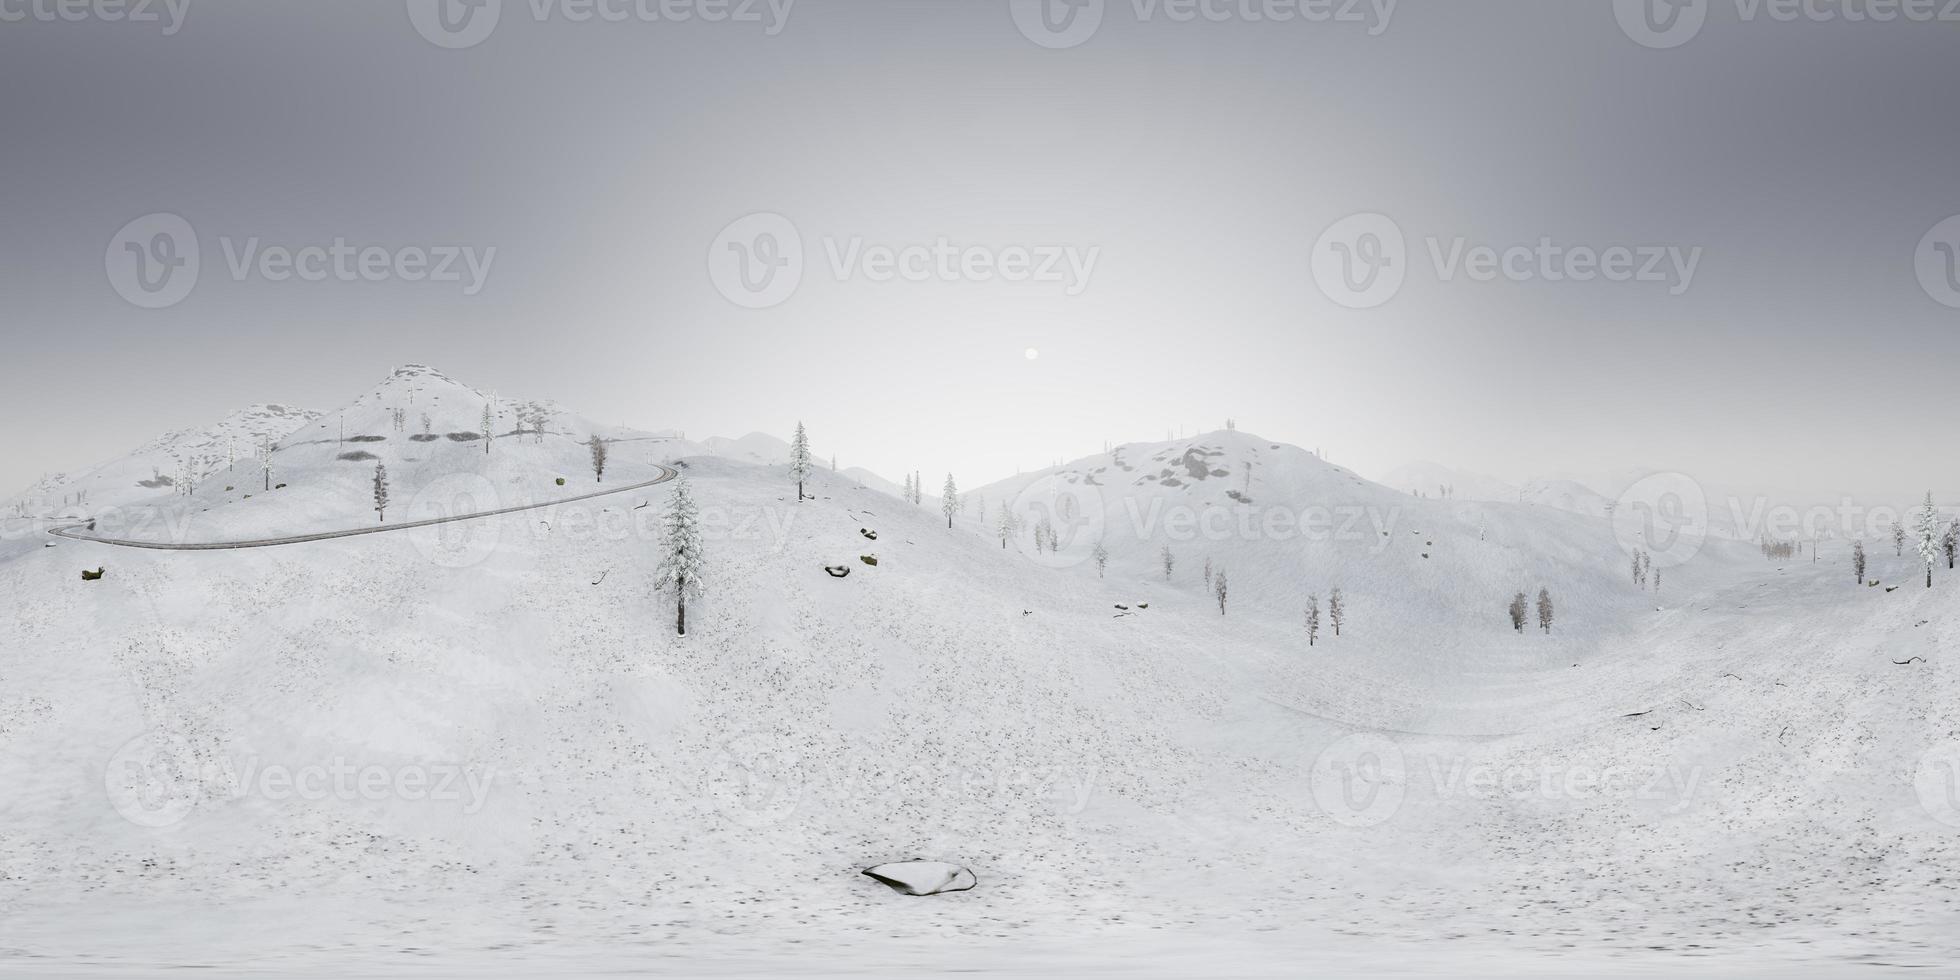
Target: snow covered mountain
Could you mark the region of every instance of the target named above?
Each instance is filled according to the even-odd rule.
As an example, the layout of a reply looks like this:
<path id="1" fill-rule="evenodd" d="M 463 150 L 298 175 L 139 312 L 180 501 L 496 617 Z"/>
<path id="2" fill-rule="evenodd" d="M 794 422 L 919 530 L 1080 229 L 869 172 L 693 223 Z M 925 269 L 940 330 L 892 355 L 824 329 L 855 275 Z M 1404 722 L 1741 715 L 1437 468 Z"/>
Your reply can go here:
<path id="1" fill-rule="evenodd" d="M 237 458 L 249 458 L 263 441 L 280 439 L 320 418 L 319 413 L 277 404 L 260 404 L 235 412 L 209 427 L 168 432 L 119 458 L 76 473 L 52 475 L 21 494 L 15 502 L 24 512 L 54 516 L 78 514 L 97 508 L 121 506 L 172 495 L 184 479 L 199 479 L 225 467 Z"/>
<path id="2" fill-rule="evenodd" d="M 1528 483 L 1520 492 L 1519 499 L 1525 503 L 1547 507 L 1592 517 L 1610 517 L 1614 509 L 1614 500 L 1574 481 L 1562 479 L 1540 479 Z"/>
<path id="3" fill-rule="evenodd" d="M 408 923 L 416 952 L 458 972 L 605 970 L 625 943 L 742 973 L 803 964 L 821 946 L 826 967 L 1049 969 L 1078 962 L 1085 938 L 1118 950 L 1128 971 L 1185 976 L 1240 962 L 1281 974 L 1374 958 L 1412 922 L 1449 921 L 1462 938 L 1432 955 L 1508 968 L 1539 954 L 1596 956 L 1602 968 L 1671 962 L 1667 949 L 1721 945 L 1699 968 L 1766 972 L 1786 943 L 1859 961 L 1905 943 L 1933 958 L 1960 955 L 1945 914 L 1902 919 L 1898 908 L 1950 909 L 1951 815 L 1914 789 L 1919 762 L 1956 737 L 1960 682 L 1941 654 L 1960 639 L 1952 580 L 1896 593 L 1854 584 L 1842 555 L 1779 567 L 1748 546 L 1712 541 L 1656 584 L 1635 584 L 1609 521 L 1533 504 L 1422 500 L 1243 431 L 1131 446 L 976 489 L 955 521 L 820 468 L 800 501 L 785 469 L 614 427 L 603 483 L 590 470 L 591 422 L 561 408 L 536 434 L 523 409 L 424 368 L 407 368 L 280 441 L 270 490 L 217 476 L 155 506 L 187 540 L 377 524 L 368 482 L 386 464 L 401 519 L 517 500 L 542 502 L 681 469 L 702 509 L 708 573 L 682 638 L 654 574 L 671 484 L 450 526 L 247 551 L 161 553 L 76 541 L 0 554 L 0 906 L 14 950 L 92 950 L 96 962 L 194 960 L 256 973 L 399 969 Z M 858 872 L 906 859 L 968 867 L 977 887 L 931 900 L 901 896 Z M 1558 602 L 1552 631 L 1512 629 L 1507 599 L 1544 586 Z M 1920 570 L 1878 553 L 1870 575 L 1892 584 Z M 1302 621 L 1310 592 L 1320 596 L 1323 628 L 1311 647 Z M 995 530 L 1003 508 L 1023 519 L 1004 547 Z M 1335 586 L 1347 603 L 1340 637 L 1328 616 Z"/>
<path id="4" fill-rule="evenodd" d="M 1449 488 L 1449 499 L 1509 503 L 1519 501 L 1521 488 L 1495 477 L 1429 462 L 1416 462 L 1397 467 L 1386 474 L 1379 482 L 1389 487 L 1428 497 L 1442 497 L 1443 488 Z"/>

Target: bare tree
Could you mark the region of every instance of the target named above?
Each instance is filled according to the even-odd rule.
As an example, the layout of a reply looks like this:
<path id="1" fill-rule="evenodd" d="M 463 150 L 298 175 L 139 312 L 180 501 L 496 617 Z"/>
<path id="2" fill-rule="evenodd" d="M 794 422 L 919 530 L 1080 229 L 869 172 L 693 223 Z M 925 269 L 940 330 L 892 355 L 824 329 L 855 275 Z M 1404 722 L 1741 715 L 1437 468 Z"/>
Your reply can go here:
<path id="1" fill-rule="evenodd" d="M 1321 619 L 1319 598 L 1317 594 L 1311 594 L 1309 600 L 1305 622 L 1310 647 L 1315 645 L 1319 633 Z"/>
<path id="2" fill-rule="evenodd" d="M 1890 529 L 1895 546 L 1895 556 L 1902 557 L 1904 544 L 1906 539 L 1906 531 L 1902 522 L 1894 521 Z"/>
<path id="3" fill-rule="evenodd" d="M 493 437 L 493 413 L 491 403 L 486 400 L 481 417 L 481 428 L 485 446 L 486 455 L 490 454 Z"/>
<path id="4" fill-rule="evenodd" d="M 1225 570 L 1221 568 L 1217 572 L 1213 581 L 1213 592 L 1219 607 L 1221 615 L 1225 615 L 1226 611 L 1228 592 L 1227 576 Z"/>
<path id="5" fill-rule="evenodd" d="M 1537 597 L 1536 610 L 1540 627 L 1547 634 L 1551 633 L 1554 617 L 1554 607 L 1548 589 L 1542 587 Z"/>
<path id="6" fill-rule="evenodd" d="M 1866 552 L 1862 540 L 1854 542 L 1853 548 L 1852 561 L 1858 582 L 1862 585 L 1866 582 L 1867 560 Z"/>
<path id="7" fill-rule="evenodd" d="M 378 462 L 374 472 L 372 485 L 374 506 L 378 514 L 380 522 L 385 523 L 385 512 L 389 502 L 389 484 L 385 465 Z"/>
<path id="8" fill-rule="evenodd" d="M 1213 577 L 1213 568 L 1211 558 L 1206 557 L 1203 568 L 1203 579 L 1207 587 L 1210 587 Z"/>
<path id="9" fill-rule="evenodd" d="M 1098 540 L 1092 551 L 1092 557 L 1097 569 L 1099 578 L 1103 578 L 1109 558 L 1109 553 L 1104 545 Z"/>
<path id="10" fill-rule="evenodd" d="M 1509 615 L 1515 631 L 1522 632 L 1528 620 L 1528 601 L 1526 593 L 1520 591 L 1515 594 L 1508 609 Z"/>
<path id="11" fill-rule="evenodd" d="M 590 452 L 592 467 L 595 473 L 595 482 L 602 482 L 608 458 L 607 442 L 595 434 L 590 437 L 588 444 Z"/>
<path id="12" fill-rule="evenodd" d="M 1331 592 L 1329 600 L 1329 618 L 1334 634 L 1337 638 L 1341 635 L 1344 619 L 1345 607 L 1343 591 L 1337 586 Z"/>
<path id="13" fill-rule="evenodd" d="M 1163 546 L 1160 555 L 1160 559 L 1165 578 L 1168 582 L 1171 578 L 1174 566 L 1174 556 L 1168 544 Z"/>

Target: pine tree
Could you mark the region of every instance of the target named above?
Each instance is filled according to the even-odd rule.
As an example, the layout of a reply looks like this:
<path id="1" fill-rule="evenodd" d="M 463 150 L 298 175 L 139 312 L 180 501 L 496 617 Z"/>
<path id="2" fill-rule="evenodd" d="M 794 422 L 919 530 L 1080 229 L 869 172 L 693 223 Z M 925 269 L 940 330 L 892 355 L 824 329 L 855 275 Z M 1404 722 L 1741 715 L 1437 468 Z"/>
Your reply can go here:
<path id="1" fill-rule="evenodd" d="M 902 499 L 907 502 L 912 502 L 913 498 L 913 489 L 911 476 L 909 473 L 904 476 L 904 482 L 901 495 Z"/>
<path id="2" fill-rule="evenodd" d="M 1950 570 L 1955 568 L 1956 558 L 1960 558 L 1960 519 L 1956 519 L 1948 527 L 1942 539 L 1942 549 L 1948 561 Z"/>
<path id="3" fill-rule="evenodd" d="M 1891 525 L 1891 532 L 1895 547 L 1895 556 L 1903 556 L 1903 545 L 1906 539 L 1906 532 L 1902 522 L 1896 521 Z"/>
<path id="4" fill-rule="evenodd" d="M 1339 587 L 1335 587 L 1330 594 L 1329 605 L 1329 620 L 1336 637 L 1340 637 L 1344 621 L 1345 608 L 1343 591 Z"/>
<path id="5" fill-rule="evenodd" d="M 595 473 L 595 483 L 603 482 L 603 478 L 608 458 L 607 442 L 595 434 L 590 437 L 588 443 L 591 459 L 591 463 Z"/>
<path id="6" fill-rule="evenodd" d="M 1092 551 L 1092 557 L 1094 561 L 1100 578 L 1104 576 L 1109 557 L 1106 547 L 1098 540 Z"/>
<path id="7" fill-rule="evenodd" d="M 1320 602 L 1317 594 L 1311 594 L 1309 600 L 1305 623 L 1310 647 L 1315 646 L 1320 628 Z"/>
<path id="8" fill-rule="evenodd" d="M 1161 565 L 1163 570 L 1166 581 L 1170 580 L 1173 572 L 1174 564 L 1174 556 L 1170 547 L 1167 543 L 1162 548 L 1160 556 Z"/>
<path id="9" fill-rule="evenodd" d="M 1537 614 L 1540 627 L 1547 634 L 1551 633 L 1554 617 L 1554 607 L 1548 589 L 1542 587 L 1537 598 Z"/>
<path id="10" fill-rule="evenodd" d="M 959 495 L 953 475 L 948 473 L 942 492 L 941 508 L 947 520 L 948 529 L 953 528 L 953 519 L 959 508 Z"/>
<path id="11" fill-rule="evenodd" d="M 790 471 L 792 478 L 796 481 L 799 503 L 805 498 L 804 489 L 805 480 L 811 473 L 813 468 L 808 437 L 803 423 L 799 421 L 796 427 L 791 446 Z"/>
<path id="12" fill-rule="evenodd" d="M 273 459 L 274 447 L 269 437 L 262 437 L 259 453 L 259 460 L 264 476 L 264 490 L 268 492 L 272 489 Z"/>
<path id="13" fill-rule="evenodd" d="M 380 522 L 385 523 L 385 512 L 389 502 L 389 485 L 385 465 L 377 462 L 373 477 L 373 496 L 374 506 L 378 513 Z"/>
<path id="14" fill-rule="evenodd" d="M 1515 631 L 1522 632 L 1528 618 L 1527 594 L 1521 591 L 1515 594 L 1509 606 L 1509 615 Z"/>
<path id="15" fill-rule="evenodd" d="M 1018 531 L 1019 523 L 1010 505 L 1004 502 L 1000 509 L 998 520 L 996 526 L 996 532 L 1001 542 L 1002 549 L 1006 549 L 1009 542 Z"/>
<path id="16" fill-rule="evenodd" d="M 491 403 L 486 401 L 482 411 L 481 420 L 482 435 L 484 440 L 486 455 L 490 454 L 493 437 L 493 413 Z"/>
<path id="17" fill-rule="evenodd" d="M 673 498 L 663 519 L 661 548 L 662 554 L 656 573 L 656 592 L 672 589 L 677 601 L 676 635 L 686 636 L 686 604 L 689 596 L 699 596 L 704 550 L 700 533 L 698 508 L 694 500 L 689 482 L 683 472 L 674 483 Z"/>
<path id="18" fill-rule="evenodd" d="M 1930 589 L 1932 585 L 1934 566 L 1943 549 L 1940 540 L 1942 531 L 1939 511 L 1929 490 L 1917 516 L 1915 530 L 1917 535 L 1918 553 L 1926 568 L 1926 587 Z"/>
<path id="19" fill-rule="evenodd" d="M 1222 568 L 1217 571 L 1213 583 L 1213 589 L 1221 614 L 1225 615 L 1226 611 L 1228 592 L 1227 578 L 1226 571 Z"/>
<path id="20" fill-rule="evenodd" d="M 1203 579 L 1207 588 L 1211 587 L 1213 576 L 1213 568 L 1211 559 L 1206 557 L 1203 567 Z"/>
<path id="21" fill-rule="evenodd" d="M 1866 552 L 1863 544 L 1861 540 L 1854 542 L 1853 548 L 1852 559 L 1855 574 L 1859 583 L 1864 584 L 1866 580 L 1867 560 Z"/>

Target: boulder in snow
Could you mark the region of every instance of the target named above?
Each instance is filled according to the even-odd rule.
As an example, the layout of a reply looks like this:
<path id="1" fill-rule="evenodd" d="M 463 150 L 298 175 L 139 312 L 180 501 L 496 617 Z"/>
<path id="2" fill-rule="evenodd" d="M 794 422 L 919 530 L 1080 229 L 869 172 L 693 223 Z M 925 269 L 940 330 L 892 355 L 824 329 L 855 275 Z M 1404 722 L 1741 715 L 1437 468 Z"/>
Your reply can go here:
<path id="1" fill-rule="evenodd" d="M 842 578 L 848 576 L 851 570 L 848 566 L 839 565 L 837 566 L 824 566 L 824 570 L 833 578 Z"/>
<path id="2" fill-rule="evenodd" d="M 865 870 L 863 874 L 884 883 L 902 894 L 920 896 L 969 890 L 975 887 L 977 880 L 969 870 L 959 865 L 933 861 L 912 861 L 879 865 Z"/>

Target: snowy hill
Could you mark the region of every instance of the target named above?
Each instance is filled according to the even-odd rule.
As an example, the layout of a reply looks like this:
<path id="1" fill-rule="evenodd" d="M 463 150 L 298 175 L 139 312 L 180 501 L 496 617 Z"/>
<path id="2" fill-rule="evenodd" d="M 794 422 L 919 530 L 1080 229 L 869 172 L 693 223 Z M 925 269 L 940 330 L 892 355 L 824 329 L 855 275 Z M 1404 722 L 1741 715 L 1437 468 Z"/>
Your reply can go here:
<path id="1" fill-rule="evenodd" d="M 155 439 L 124 456 L 80 472 L 47 477 L 19 496 L 15 501 L 25 513 L 54 516 L 74 514 L 100 508 L 122 506 L 172 495 L 184 479 L 201 479 L 224 468 L 236 458 L 249 458 L 262 441 L 280 439 L 320 418 L 319 413 L 277 404 L 260 404 L 235 412 L 208 428 L 173 431 Z"/>
<path id="2" fill-rule="evenodd" d="M 239 552 L 155 553 L 74 541 L 0 557 L 0 908 L 14 952 L 86 951 L 92 968 L 191 961 L 251 973 L 394 972 L 439 956 L 444 968 L 551 974 L 616 970 L 621 949 L 651 949 L 699 972 L 806 968 L 818 948 L 826 970 L 967 968 L 1157 974 L 1338 972 L 1393 945 L 1414 969 L 1433 957 L 1512 973 L 1541 956 L 1595 956 L 1601 970 L 1672 964 L 1692 946 L 1698 969 L 1767 972 L 1792 945 L 1856 961 L 1909 946 L 1915 960 L 1951 958 L 1955 837 L 1913 792 L 1917 760 L 1960 734 L 1960 681 L 1942 655 L 1960 636 L 1951 578 L 1899 594 L 1853 584 L 1841 554 L 1783 568 L 1744 547 L 1712 542 L 1654 591 L 1632 583 L 1608 521 L 1540 506 L 1415 499 L 1287 446 L 1226 432 L 1133 446 L 975 490 L 958 522 L 820 469 L 801 502 L 784 469 L 703 452 L 679 458 L 704 514 L 708 575 L 683 639 L 655 582 L 658 525 L 672 486 L 420 531 Z M 364 483 L 384 460 L 404 507 L 576 492 L 653 473 L 679 441 L 619 434 L 603 485 L 588 470 L 590 423 L 568 410 L 521 436 L 512 405 L 421 368 L 403 370 L 280 444 L 272 493 L 206 481 L 180 508 L 189 536 L 374 523 Z M 970 867 L 979 886 L 956 895 L 909 899 L 858 873 L 876 863 L 920 858 Z M 1556 629 L 1518 633 L 1503 619 L 1505 599 L 1543 583 L 1559 598 Z M 1349 603 L 1343 636 L 1305 643 L 1304 596 L 1341 586 Z M 1003 507 L 1056 526 L 1059 550 L 1035 549 L 1031 524 L 1003 549 L 990 520 Z M 1204 558 L 1230 576 L 1225 615 L 1201 579 Z M 1871 575 L 1910 582 L 1912 562 L 1879 554 Z M 1461 935 L 1444 947 L 1410 943 L 1440 922 Z M 490 452 L 475 438 L 486 403 L 495 421 Z"/>
<path id="3" fill-rule="evenodd" d="M 1540 479 L 1528 483 L 1520 492 L 1519 498 L 1522 502 L 1594 517 L 1609 517 L 1613 512 L 1614 500 L 1574 481 L 1561 479 Z"/>
<path id="4" fill-rule="evenodd" d="M 1393 488 L 1428 497 L 1441 497 L 1443 488 L 1448 487 L 1450 499 L 1456 500 L 1512 503 L 1520 500 L 1520 488 L 1505 481 L 1482 474 L 1427 462 L 1415 462 L 1398 467 L 1388 472 L 1379 482 Z"/>

